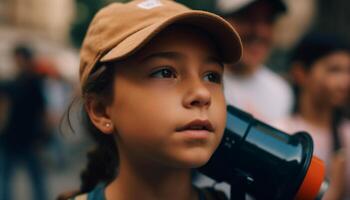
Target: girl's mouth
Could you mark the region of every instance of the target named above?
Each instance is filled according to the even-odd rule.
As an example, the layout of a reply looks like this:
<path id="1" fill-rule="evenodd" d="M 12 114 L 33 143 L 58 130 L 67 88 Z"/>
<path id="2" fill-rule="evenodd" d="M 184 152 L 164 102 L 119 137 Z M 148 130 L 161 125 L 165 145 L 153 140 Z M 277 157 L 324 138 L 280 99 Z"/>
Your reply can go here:
<path id="1" fill-rule="evenodd" d="M 205 119 L 207 120 L 196 119 L 181 127 L 176 129 L 177 132 L 192 131 L 200 132 L 201 131 L 210 132 L 214 132 L 214 129 L 212 125 L 209 120 Z"/>

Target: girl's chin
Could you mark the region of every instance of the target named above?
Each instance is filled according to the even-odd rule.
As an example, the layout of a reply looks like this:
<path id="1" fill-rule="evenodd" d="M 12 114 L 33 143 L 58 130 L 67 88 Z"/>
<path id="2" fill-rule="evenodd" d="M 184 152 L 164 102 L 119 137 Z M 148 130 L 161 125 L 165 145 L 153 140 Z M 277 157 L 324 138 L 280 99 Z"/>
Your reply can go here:
<path id="1" fill-rule="evenodd" d="M 203 166 L 210 160 L 205 160 L 205 161 L 194 163 L 193 164 L 191 168 L 198 168 Z"/>
<path id="2" fill-rule="evenodd" d="M 192 155 L 188 156 L 185 158 L 178 161 L 178 165 L 179 164 L 181 168 L 197 168 L 202 166 L 206 164 L 209 160 L 211 156 L 211 154 L 199 154 L 195 155 Z"/>
<path id="3" fill-rule="evenodd" d="M 185 162 L 181 162 L 176 164 L 175 167 L 175 168 L 184 169 L 188 169 L 199 168 L 205 165 L 208 161 L 209 160 L 204 160 L 206 161 L 196 161 L 188 162 L 190 161 Z"/>

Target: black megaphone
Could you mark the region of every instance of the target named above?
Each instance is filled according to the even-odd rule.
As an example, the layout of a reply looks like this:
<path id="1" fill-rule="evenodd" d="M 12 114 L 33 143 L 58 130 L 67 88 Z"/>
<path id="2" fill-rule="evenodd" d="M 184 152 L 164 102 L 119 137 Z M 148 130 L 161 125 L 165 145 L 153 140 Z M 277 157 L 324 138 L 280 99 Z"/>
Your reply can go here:
<path id="1" fill-rule="evenodd" d="M 309 134 L 305 132 L 299 132 L 293 135 L 287 134 L 271 126 L 256 119 L 251 115 L 232 106 L 228 106 L 226 129 L 221 143 L 207 164 L 198 170 L 204 174 L 219 182 L 227 182 L 231 187 L 231 199 L 244 199 L 245 192 L 258 200 L 311 200 L 320 199 L 328 187 L 328 183 L 325 179 L 325 167 L 323 162 L 313 155 L 313 141 Z"/>

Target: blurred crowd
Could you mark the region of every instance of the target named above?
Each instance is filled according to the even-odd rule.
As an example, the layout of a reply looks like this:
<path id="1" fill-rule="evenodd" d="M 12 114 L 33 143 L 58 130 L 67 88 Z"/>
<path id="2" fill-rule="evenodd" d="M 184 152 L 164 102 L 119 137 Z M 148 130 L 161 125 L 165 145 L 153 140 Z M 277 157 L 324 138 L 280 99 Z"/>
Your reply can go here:
<path id="1" fill-rule="evenodd" d="M 0 137 L 0 189 L 1 199 L 22 199 L 26 197 L 22 194 L 32 193 L 33 199 L 53 199 L 50 188 L 54 183 L 55 185 L 62 184 L 64 189 L 69 189 L 63 185 L 70 182 L 65 179 L 56 183 L 52 180 L 60 180 L 51 176 L 54 172 L 58 176 L 66 170 L 69 171 L 75 166 L 68 164 L 76 157 L 66 155 L 78 149 L 73 150 L 74 140 L 68 141 L 66 135 L 59 131 L 63 115 L 68 106 L 74 91 L 73 85 L 60 74 L 59 74 L 52 61 L 37 56 L 29 44 L 19 43 L 12 48 L 11 57 L 15 64 L 15 69 L 16 73 L 13 78 L 0 81 L 1 132 Z M 84 141 L 79 141 L 79 145 L 84 145 Z M 17 187 L 19 183 L 23 183 L 23 187 Z M 24 176 L 18 176 L 18 174 L 24 174 Z M 29 192 L 24 190 L 30 188 Z M 80 178 L 76 175 L 76 179 Z"/>
<path id="2" fill-rule="evenodd" d="M 227 20 L 237 31 L 241 37 L 244 49 L 243 56 L 240 62 L 227 67 L 224 76 L 224 89 L 227 103 L 251 113 L 256 117 L 288 133 L 293 133 L 304 130 L 310 133 L 314 141 L 314 154 L 326 162 L 327 177 L 330 181 L 330 186 L 323 199 L 328 200 L 350 200 L 350 53 L 349 38 L 343 38 L 336 34 L 313 30 L 309 15 L 302 13 L 290 17 L 305 21 L 282 20 L 294 7 L 282 0 L 218 0 L 213 3 L 212 10 Z M 0 83 L 0 200 L 28 199 L 32 198 L 37 200 L 54 199 L 59 193 L 79 187 L 79 173 L 85 164 L 85 152 L 90 146 L 90 141 L 78 133 L 71 133 L 62 121 L 65 112 L 74 99 L 80 93 L 76 89 L 77 80 L 72 80 L 64 74 L 59 66 L 65 63 L 39 54 L 32 41 L 21 42 L 15 41 L 5 54 L 12 60 L 14 72 L 9 78 L 2 73 Z M 276 54 L 276 38 L 283 41 L 283 37 L 275 34 L 296 35 L 289 45 L 288 53 Z M 283 59 L 283 70 L 272 65 Z M 199 185 L 211 184 L 210 180 L 199 179 Z M 310 13 L 315 7 L 305 10 Z M 280 27 L 284 27 L 283 32 L 278 31 Z M 75 69 L 65 70 L 77 71 L 78 64 Z M 78 59 L 78 53 L 72 55 Z M 77 6 L 77 12 L 82 12 Z M 228 190 L 225 185 L 222 190 Z M 299 18 L 305 16 L 304 20 Z"/>

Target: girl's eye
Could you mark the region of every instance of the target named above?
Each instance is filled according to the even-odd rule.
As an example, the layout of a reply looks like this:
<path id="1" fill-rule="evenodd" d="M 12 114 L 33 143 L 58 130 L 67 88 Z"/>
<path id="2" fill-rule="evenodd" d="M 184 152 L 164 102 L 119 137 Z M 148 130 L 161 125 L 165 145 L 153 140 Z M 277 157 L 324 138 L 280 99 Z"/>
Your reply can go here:
<path id="1" fill-rule="evenodd" d="M 159 69 L 155 71 L 150 74 L 150 77 L 157 78 L 176 78 L 176 72 L 175 74 L 174 70 L 167 68 L 161 68 L 163 69 Z"/>
<path id="2" fill-rule="evenodd" d="M 219 84 L 222 82 L 222 75 L 218 73 L 214 72 L 210 72 L 208 73 L 204 76 L 204 80 L 212 82 Z"/>

